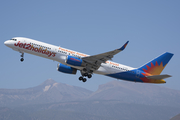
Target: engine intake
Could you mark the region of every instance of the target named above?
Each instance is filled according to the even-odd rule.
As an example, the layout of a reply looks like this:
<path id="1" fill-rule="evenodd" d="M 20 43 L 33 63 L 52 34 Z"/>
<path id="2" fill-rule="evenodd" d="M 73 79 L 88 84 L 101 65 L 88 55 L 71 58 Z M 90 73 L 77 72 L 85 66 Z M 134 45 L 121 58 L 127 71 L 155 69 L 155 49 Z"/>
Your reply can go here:
<path id="1" fill-rule="evenodd" d="M 71 67 L 63 64 L 61 63 L 59 63 L 57 67 L 57 70 L 64 73 L 72 74 L 76 74 L 77 73 L 77 69 Z"/>

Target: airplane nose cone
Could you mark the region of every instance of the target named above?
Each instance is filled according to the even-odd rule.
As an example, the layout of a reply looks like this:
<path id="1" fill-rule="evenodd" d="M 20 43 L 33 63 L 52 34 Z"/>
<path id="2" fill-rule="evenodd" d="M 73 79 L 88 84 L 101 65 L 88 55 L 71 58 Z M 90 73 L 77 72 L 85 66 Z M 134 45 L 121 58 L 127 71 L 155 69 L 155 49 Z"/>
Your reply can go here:
<path id="1" fill-rule="evenodd" d="M 3 43 L 7 46 L 10 45 L 10 42 L 8 40 Z"/>
<path id="2" fill-rule="evenodd" d="M 4 43 L 6 46 L 7 42 L 7 41 L 5 41 Z"/>

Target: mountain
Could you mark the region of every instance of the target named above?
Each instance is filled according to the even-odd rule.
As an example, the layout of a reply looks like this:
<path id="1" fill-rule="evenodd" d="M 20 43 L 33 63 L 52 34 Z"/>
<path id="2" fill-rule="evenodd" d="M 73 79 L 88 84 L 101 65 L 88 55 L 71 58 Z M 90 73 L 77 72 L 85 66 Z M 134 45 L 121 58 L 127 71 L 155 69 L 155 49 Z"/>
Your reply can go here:
<path id="1" fill-rule="evenodd" d="M 120 101 L 124 103 L 132 103 L 141 104 L 152 105 L 165 106 L 169 106 L 180 107 L 180 91 L 167 88 L 151 84 L 136 83 L 132 82 L 120 81 L 112 81 L 110 82 L 99 86 L 98 90 L 90 95 L 88 99 L 93 100 L 116 100 Z"/>
<path id="2" fill-rule="evenodd" d="M 14 119 L 19 120 L 32 120 L 32 117 L 31 117 L 26 113 L 25 112 L 12 109 L 4 107 L 0 107 L 0 120 L 16 120 Z"/>
<path id="3" fill-rule="evenodd" d="M 90 100 L 109 100 L 120 101 L 123 103 L 133 103 L 137 104 L 154 105 L 163 106 L 180 107 L 180 91 L 167 88 L 151 84 L 147 84 L 122 81 L 112 81 L 108 83 L 99 86 L 98 90 L 94 92 L 91 91 L 83 88 L 69 85 L 61 83 L 57 83 L 57 82 L 51 79 L 47 80 L 41 84 L 35 87 L 24 89 L 0 89 L 0 106 L 5 107 L 16 105 L 20 105 L 37 104 L 41 103 L 42 104 L 46 103 L 63 102 L 71 101 Z"/>
<path id="4" fill-rule="evenodd" d="M 65 84 L 61 83 L 58 83 L 51 79 L 49 79 L 47 80 L 38 86 L 32 88 L 24 89 L 0 89 L 0 106 L 5 106 L 3 107 L 18 105 L 34 104 L 38 104 L 58 102 L 69 101 L 80 100 L 85 98 L 91 94 L 93 92 L 86 89 L 78 87 Z"/>
<path id="5" fill-rule="evenodd" d="M 170 119 L 171 120 L 180 120 L 180 114 L 177 115 Z"/>
<path id="6" fill-rule="evenodd" d="M 15 110 L 23 112 L 27 111 L 26 114 L 28 113 L 28 115 L 39 120 L 51 120 L 49 119 L 58 120 L 67 120 L 71 119 L 80 120 L 168 120 L 173 116 L 180 112 L 180 108 L 160 106 L 146 105 L 137 104 L 129 103 L 122 103 L 118 101 L 76 101 L 72 102 L 65 102 L 46 104 L 40 104 L 36 105 L 22 106 Z"/>
<path id="7" fill-rule="evenodd" d="M 168 120 L 179 113 L 180 113 L 180 91 L 170 89 L 156 85 L 150 84 L 143 84 L 130 82 L 114 81 L 101 85 L 99 87 L 97 91 L 93 92 L 83 88 L 69 85 L 61 83 L 58 83 L 51 79 L 49 79 L 41 84 L 35 87 L 24 89 L 0 89 L 0 119 L 3 120 L 21 119 L 34 120 L 48 120 L 50 119 L 57 120 L 61 119 L 66 120 L 72 119 L 77 120 L 105 120 L 109 119 L 114 120 L 146 120 Z"/>

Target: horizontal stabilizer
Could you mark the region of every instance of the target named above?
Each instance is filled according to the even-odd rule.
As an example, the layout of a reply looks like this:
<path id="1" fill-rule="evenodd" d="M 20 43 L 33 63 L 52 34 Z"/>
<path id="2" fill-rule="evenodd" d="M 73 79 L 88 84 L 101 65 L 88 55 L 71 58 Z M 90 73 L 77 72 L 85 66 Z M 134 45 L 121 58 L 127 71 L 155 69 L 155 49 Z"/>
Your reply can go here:
<path id="1" fill-rule="evenodd" d="M 164 79 L 169 77 L 173 77 L 170 75 L 166 74 L 164 75 L 156 75 L 150 76 L 146 76 L 146 78 L 150 79 L 159 80 Z"/>

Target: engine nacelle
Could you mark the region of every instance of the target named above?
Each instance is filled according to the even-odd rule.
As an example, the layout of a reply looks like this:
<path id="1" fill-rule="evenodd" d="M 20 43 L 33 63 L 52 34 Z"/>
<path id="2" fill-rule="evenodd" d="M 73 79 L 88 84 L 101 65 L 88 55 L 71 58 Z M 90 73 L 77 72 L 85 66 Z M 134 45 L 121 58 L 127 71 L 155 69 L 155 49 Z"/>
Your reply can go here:
<path id="1" fill-rule="evenodd" d="M 72 74 L 76 74 L 77 70 L 77 69 L 71 67 L 63 64 L 61 63 L 59 63 L 57 67 L 57 70 L 64 73 Z"/>
<path id="2" fill-rule="evenodd" d="M 70 65 L 77 66 L 82 66 L 83 64 L 83 63 L 82 59 L 72 56 L 67 56 L 66 61 L 65 62 Z"/>

